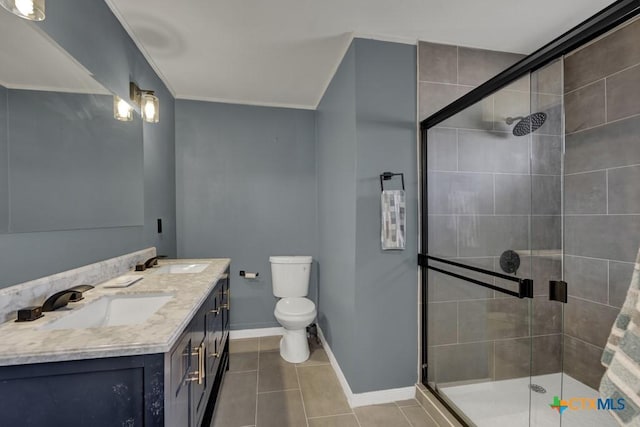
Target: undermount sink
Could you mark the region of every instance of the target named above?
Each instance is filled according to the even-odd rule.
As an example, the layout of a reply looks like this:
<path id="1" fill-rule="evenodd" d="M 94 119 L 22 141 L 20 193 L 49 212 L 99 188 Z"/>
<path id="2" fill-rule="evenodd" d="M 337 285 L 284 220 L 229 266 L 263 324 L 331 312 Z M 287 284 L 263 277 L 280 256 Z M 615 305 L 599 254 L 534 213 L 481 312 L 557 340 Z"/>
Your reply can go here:
<path id="1" fill-rule="evenodd" d="M 115 295 L 102 297 L 42 327 L 46 330 L 69 329 L 78 329 L 136 324 L 142 323 L 174 297 L 170 294 L 132 294 L 130 295 Z"/>
<path id="2" fill-rule="evenodd" d="M 176 264 L 166 265 L 156 269 L 157 273 L 182 274 L 195 273 L 199 273 L 205 270 L 209 265 L 208 263 L 193 263 L 191 264 Z"/>

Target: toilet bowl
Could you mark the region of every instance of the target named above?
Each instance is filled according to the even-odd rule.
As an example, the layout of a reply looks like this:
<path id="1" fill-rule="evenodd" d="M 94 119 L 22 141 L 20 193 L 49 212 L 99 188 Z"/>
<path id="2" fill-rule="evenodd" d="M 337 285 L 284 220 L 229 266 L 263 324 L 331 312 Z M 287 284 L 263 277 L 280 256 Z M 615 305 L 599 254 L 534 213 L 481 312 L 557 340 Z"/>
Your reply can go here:
<path id="1" fill-rule="evenodd" d="M 277 320 L 285 329 L 283 336 L 280 342 L 280 353 L 282 358 L 291 363 L 301 363 L 308 359 L 310 354 L 307 339 L 306 328 L 316 317 L 316 308 L 314 303 L 310 300 L 306 298 L 296 297 L 289 297 L 279 300 L 274 311 L 274 314 Z"/>
<path id="2" fill-rule="evenodd" d="M 284 333 L 280 343 L 280 354 L 283 359 L 292 363 L 301 363 L 309 358 L 309 349 L 306 332 L 306 328 L 315 318 L 317 314 L 315 304 L 304 296 L 308 294 L 310 273 L 313 258 L 309 256 L 271 256 L 269 260 L 271 264 L 272 282 L 274 296 L 280 298 L 275 307 L 274 315 L 277 320 L 284 328 Z"/>

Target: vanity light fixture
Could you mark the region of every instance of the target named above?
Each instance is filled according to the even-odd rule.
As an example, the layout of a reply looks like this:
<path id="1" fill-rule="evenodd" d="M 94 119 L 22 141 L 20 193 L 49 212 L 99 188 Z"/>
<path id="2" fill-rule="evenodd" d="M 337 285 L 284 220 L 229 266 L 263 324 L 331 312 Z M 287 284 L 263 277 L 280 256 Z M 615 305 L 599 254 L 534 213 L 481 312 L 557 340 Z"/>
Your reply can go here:
<path id="1" fill-rule="evenodd" d="M 120 121 L 133 121 L 133 108 L 124 100 L 118 96 L 114 94 L 114 118 Z"/>
<path id="2" fill-rule="evenodd" d="M 159 123 L 159 100 L 157 96 L 155 96 L 154 91 L 141 89 L 134 83 L 130 81 L 130 99 L 141 109 L 142 117 L 147 123 Z"/>
<path id="3" fill-rule="evenodd" d="M 12 13 L 24 19 L 35 21 L 43 21 L 45 18 L 45 0 L 0 0 L 0 6 L 1 6 Z"/>

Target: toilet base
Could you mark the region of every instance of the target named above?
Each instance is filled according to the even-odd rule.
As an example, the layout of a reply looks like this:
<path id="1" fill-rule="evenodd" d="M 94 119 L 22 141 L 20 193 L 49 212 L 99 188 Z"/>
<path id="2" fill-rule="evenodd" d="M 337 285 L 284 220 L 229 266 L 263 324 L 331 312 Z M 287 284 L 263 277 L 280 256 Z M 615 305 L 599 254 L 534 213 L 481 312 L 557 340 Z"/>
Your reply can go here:
<path id="1" fill-rule="evenodd" d="M 286 361 L 292 363 L 301 363 L 307 360 L 310 354 L 306 332 L 306 328 L 298 330 L 291 330 L 285 329 L 284 334 L 280 342 L 280 356 Z"/>

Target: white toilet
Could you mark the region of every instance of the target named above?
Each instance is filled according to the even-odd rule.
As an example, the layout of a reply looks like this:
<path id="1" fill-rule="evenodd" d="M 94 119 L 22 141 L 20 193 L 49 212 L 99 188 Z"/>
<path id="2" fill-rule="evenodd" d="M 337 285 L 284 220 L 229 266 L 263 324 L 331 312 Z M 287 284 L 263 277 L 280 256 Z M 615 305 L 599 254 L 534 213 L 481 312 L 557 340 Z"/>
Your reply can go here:
<path id="1" fill-rule="evenodd" d="M 280 354 L 283 359 L 291 363 L 301 363 L 309 358 L 309 348 L 307 340 L 306 327 L 316 318 L 316 308 L 314 302 L 304 297 L 308 294 L 310 273 L 312 261 L 312 256 L 271 256 L 269 260 L 271 264 L 273 294 L 281 299 L 277 302 L 274 312 L 275 317 L 285 330 L 283 337 L 280 342 Z"/>

